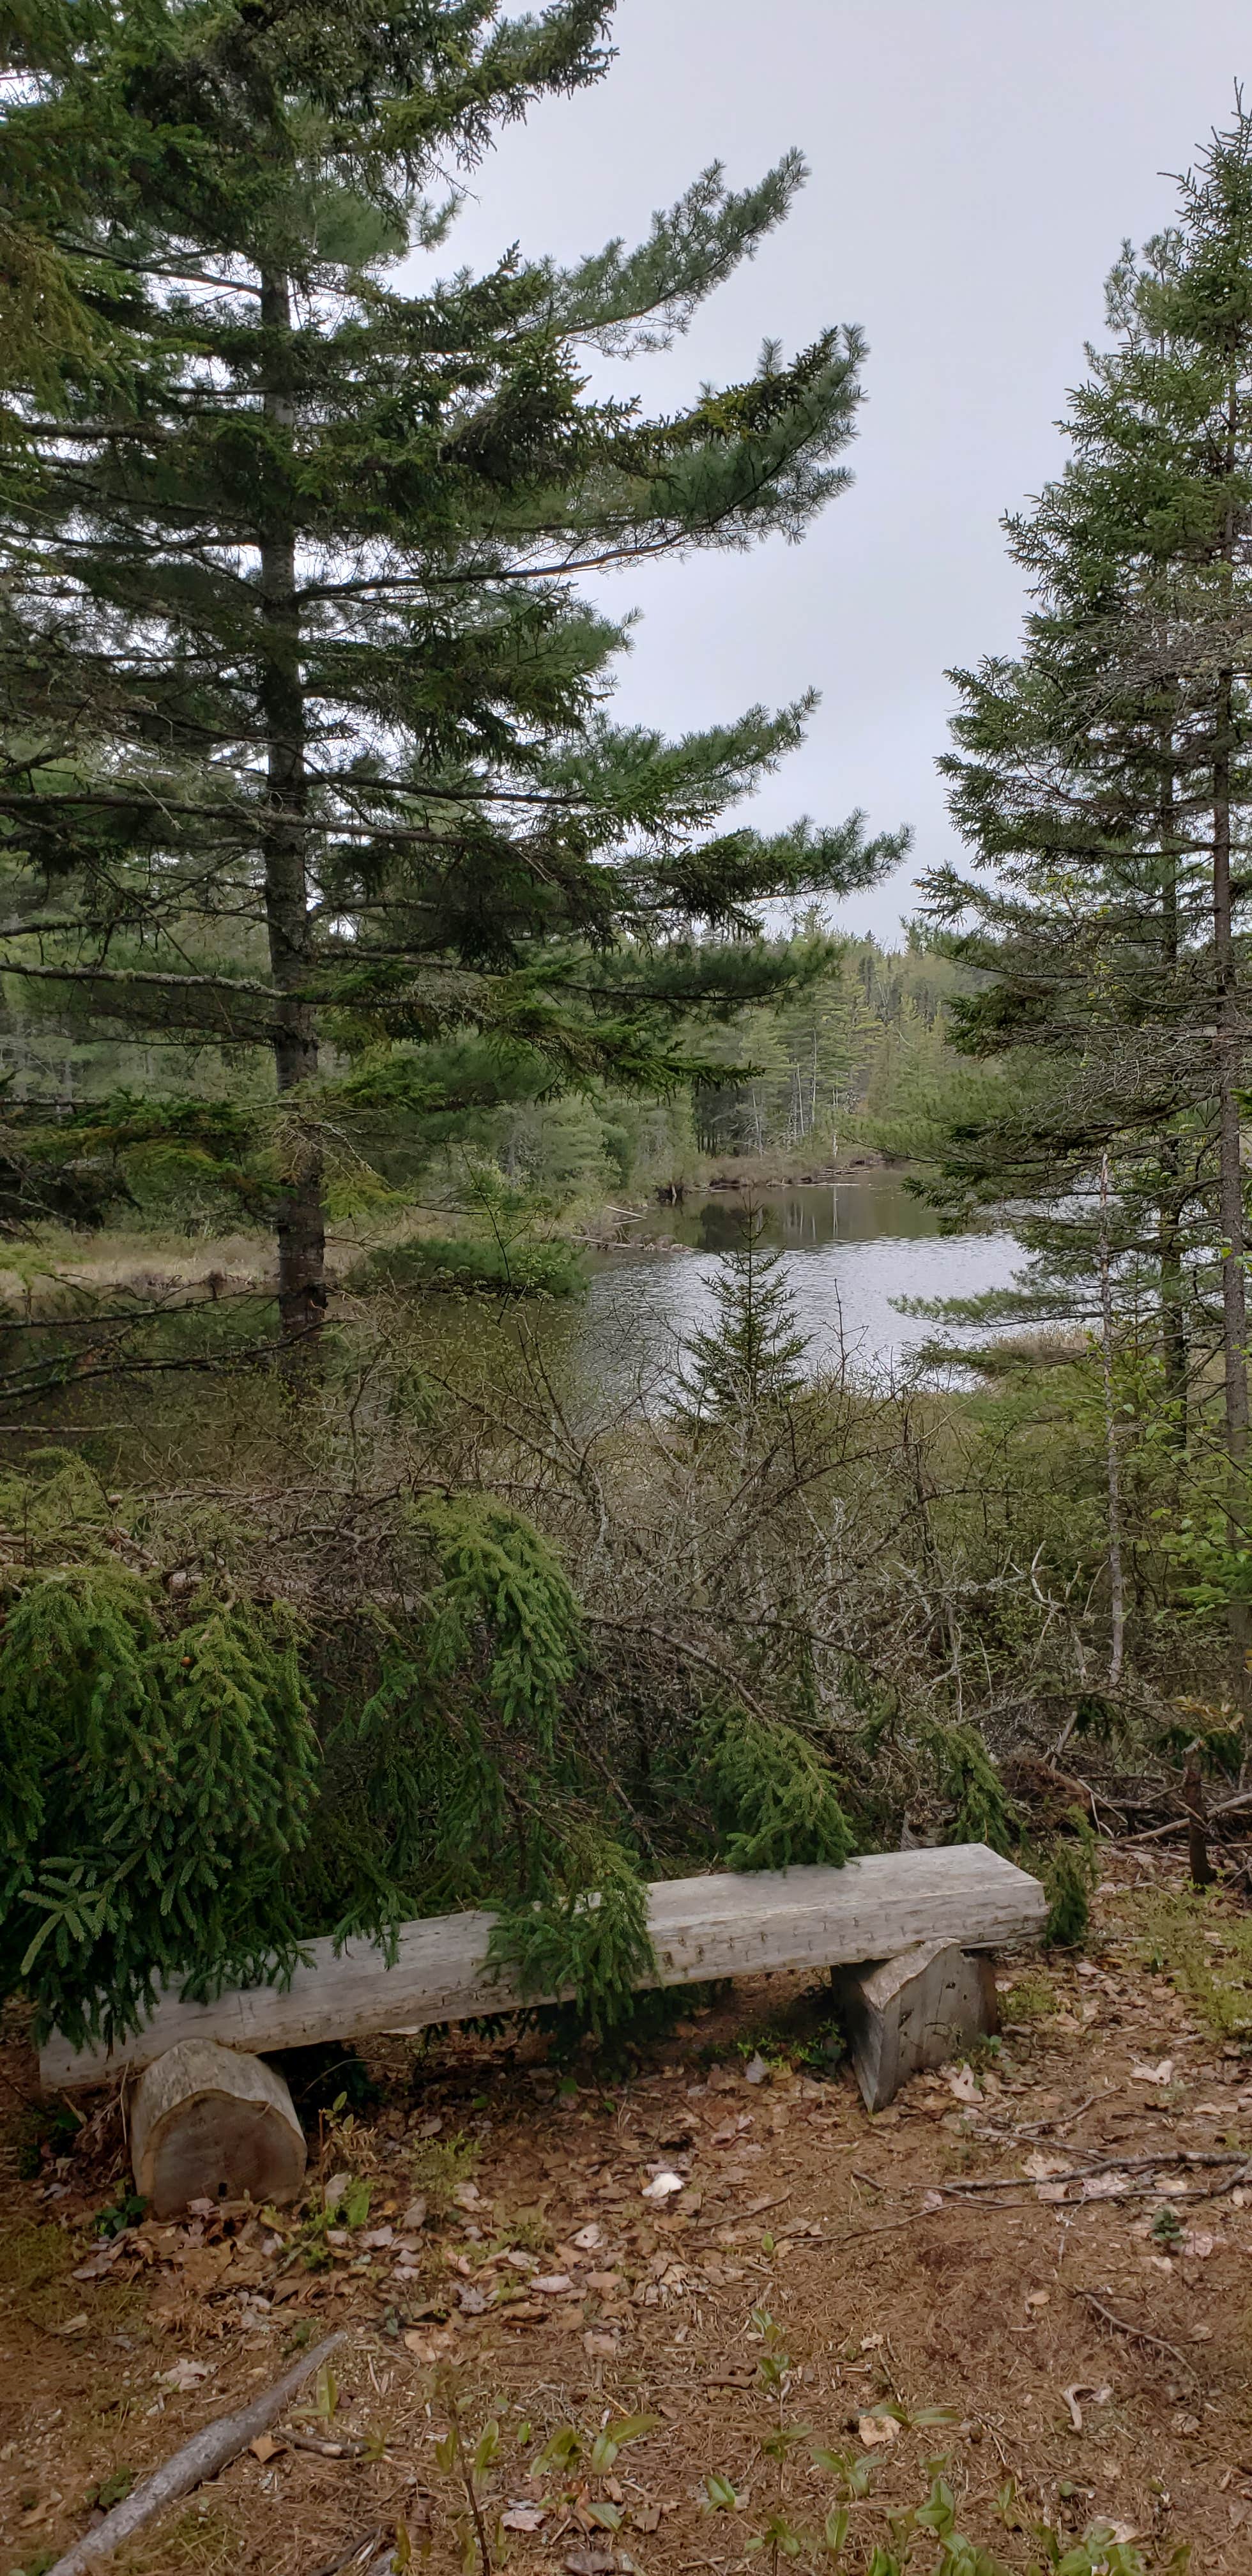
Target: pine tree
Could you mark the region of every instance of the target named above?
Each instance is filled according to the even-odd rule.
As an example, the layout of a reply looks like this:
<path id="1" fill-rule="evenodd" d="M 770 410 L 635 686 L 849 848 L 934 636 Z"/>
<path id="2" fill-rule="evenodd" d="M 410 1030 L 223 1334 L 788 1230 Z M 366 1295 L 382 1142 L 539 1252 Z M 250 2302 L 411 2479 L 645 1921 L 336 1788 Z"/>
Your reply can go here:
<path id="1" fill-rule="evenodd" d="M 714 1328 L 697 1330 L 685 1347 L 679 1375 L 678 1415 L 689 1423 L 734 1422 L 762 1407 L 783 1404 L 798 1393 L 803 1383 L 801 1365 L 811 1339 L 795 1329 L 795 1304 L 787 1286 L 781 1253 L 764 1248 L 769 1221 L 765 1209 L 748 1205 L 739 1217 L 740 1239 L 720 1256 L 719 1267 L 710 1284 L 718 1321 Z"/>
<path id="2" fill-rule="evenodd" d="M 569 271 L 508 252 L 490 273 L 409 286 L 401 262 L 430 265 L 495 126 L 601 77 L 610 10 L 598 0 L 557 0 L 541 19 L 505 20 L 492 0 L 406 0 L 389 14 L 317 0 L 126 0 L 115 10 L 24 0 L 42 41 L 0 127 L 0 205 L 26 205 L 32 168 L 75 172 L 73 192 L 45 191 L 44 234 L 106 343 L 125 333 L 127 372 L 67 338 L 50 398 L 45 360 L 25 366 L 10 434 L 7 625 L 0 640 L 6 972 L 101 1031 L 271 1054 L 278 1102 L 251 1177 L 268 1169 L 284 1333 L 315 1336 L 325 1306 L 325 1210 L 364 1185 L 380 1138 L 603 1077 L 620 1089 L 665 1090 L 700 1070 L 674 1025 L 793 987 L 799 965 L 755 936 L 763 897 L 831 894 L 871 881 L 904 847 L 904 836 L 867 839 L 862 820 L 757 835 L 731 809 L 800 737 L 808 701 L 671 742 L 606 717 L 608 672 L 625 632 L 578 599 L 578 573 L 676 550 L 796 536 L 849 478 L 839 458 L 856 429 L 863 347 L 857 331 L 826 330 L 790 364 L 769 343 L 755 375 L 661 420 L 587 390 L 585 351 L 627 356 L 666 343 L 786 213 L 804 172 L 796 154 L 740 194 L 709 169 L 634 251 L 616 240 Z"/>
<path id="3" fill-rule="evenodd" d="M 1101 1258 L 1111 1250 L 1133 1284 L 1154 1267 L 1166 1390 L 1177 1416 L 1202 1368 L 1210 1320 L 1221 1361 L 1232 1543 L 1244 1518 L 1248 1423 L 1245 1294 L 1246 1229 L 1238 1115 L 1247 1072 L 1246 1036 L 1249 762 L 1248 582 L 1252 567 L 1252 122 L 1238 103 L 1235 119 L 1180 185 L 1178 222 L 1137 256 L 1126 248 L 1109 287 L 1113 348 L 1095 353 L 1066 420 L 1072 459 L 1027 520 L 1010 522 L 1010 546 L 1036 586 L 1024 658 L 955 675 L 964 700 L 948 769 L 957 819 L 992 879 L 937 872 L 927 885 L 932 919 L 964 923 L 954 946 L 987 980 L 956 1008 L 958 1044 L 1019 1061 L 1003 1113 L 953 1138 L 946 1158 L 948 1203 L 1032 1201 L 1026 1236 L 1045 1257 L 1044 1291 L 1067 1290 L 1094 1311 Z M 1218 1283 L 1214 1317 L 1184 1287 L 1198 1260 Z M 1096 1205 L 1106 1156 L 1114 1181 L 1112 1216 Z"/>

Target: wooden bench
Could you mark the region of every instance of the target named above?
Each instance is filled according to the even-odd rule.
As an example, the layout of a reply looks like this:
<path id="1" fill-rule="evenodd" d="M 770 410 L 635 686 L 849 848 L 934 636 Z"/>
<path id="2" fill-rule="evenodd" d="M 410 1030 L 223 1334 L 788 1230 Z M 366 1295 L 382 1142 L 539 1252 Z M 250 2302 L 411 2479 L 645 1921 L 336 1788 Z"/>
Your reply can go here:
<path id="1" fill-rule="evenodd" d="M 40 2055 L 41 2078 L 48 2089 L 79 2090 L 120 2073 L 140 2077 L 130 2115 L 136 2179 L 159 2215 L 195 2196 L 291 2197 L 304 2171 L 299 2126 L 284 2083 L 257 2055 L 313 2042 L 420 2029 L 562 1998 L 522 1995 L 509 1975 L 487 1964 L 492 1915 L 466 1912 L 405 1924 L 390 1968 L 371 1940 L 313 1941 L 287 1986 L 241 1987 L 203 2005 L 167 1991 L 142 2029 L 117 2048 L 74 2048 L 55 2031 Z M 1039 1882 L 980 1844 L 860 1857 L 841 1868 L 805 1867 L 774 1873 L 712 1875 L 653 1884 L 648 1919 L 661 1987 L 810 1967 L 838 1970 L 861 2087 L 874 2108 L 908 2072 L 939 2060 L 988 2021 L 988 1979 L 959 1971 L 952 1961 L 1040 1930 L 1047 1906 Z M 873 1970 L 909 1955 L 907 1969 L 873 1991 Z M 932 2008 L 946 1993 L 950 2023 Z"/>

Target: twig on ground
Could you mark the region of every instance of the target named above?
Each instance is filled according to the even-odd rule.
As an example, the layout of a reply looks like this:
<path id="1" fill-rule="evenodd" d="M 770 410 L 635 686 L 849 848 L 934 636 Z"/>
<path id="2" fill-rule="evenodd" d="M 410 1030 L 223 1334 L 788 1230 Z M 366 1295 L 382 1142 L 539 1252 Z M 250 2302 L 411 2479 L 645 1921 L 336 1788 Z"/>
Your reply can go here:
<path id="1" fill-rule="evenodd" d="M 311 2576 L 342 2576 L 342 2572 L 352 2566 L 354 2561 L 375 2550 L 383 2535 L 383 2526 L 377 2526 L 368 2532 L 360 2535 L 340 2554 L 333 2560 L 324 2562 L 315 2570 L 311 2572 Z"/>
<path id="2" fill-rule="evenodd" d="M 1046 2176 L 1050 2184 L 1089 2179 L 1106 2172 L 1141 2173 L 1174 2164 L 1202 2167 L 1244 2166 L 1249 2162 L 1246 2153 L 1194 2150 L 1165 2147 L 1155 2152 L 1137 2157 L 1113 2156 Z M 1034 2177 L 1015 2175 L 969 2179 L 949 2177 L 907 2186 L 912 2191 L 942 2190 L 945 2194 L 970 2194 L 1033 2186 Z"/>
<path id="3" fill-rule="evenodd" d="M 703 2220 L 692 2232 L 701 2234 L 735 2226 L 750 2224 L 770 2211 L 785 2204 L 793 2195 L 791 2191 L 786 2191 L 745 2212 L 731 2214 Z"/>
<path id="4" fill-rule="evenodd" d="M 108 2514 L 103 2522 L 73 2545 L 49 2571 L 49 2576 L 80 2576 L 114 2552 L 163 2510 L 224 2469 L 252 2440 L 268 2430 L 313 2372 L 346 2340 L 345 2330 L 339 2330 L 303 2356 L 294 2368 L 249 2405 L 206 2426 Z"/>
<path id="5" fill-rule="evenodd" d="M 1163 2352 L 1173 2359 L 1198 2383 L 1198 2375 L 1180 2348 L 1146 2329 L 1118 2317 L 1091 2291 L 1078 2287 L 1070 2291 L 1072 2295 L 1084 2301 L 1107 2325 L 1131 2339 Z"/>
<path id="6" fill-rule="evenodd" d="M 290 2447 L 330 2458 L 354 2458 L 363 2456 L 373 2447 L 370 2443 L 355 2438 L 346 2441 L 324 2440 L 288 2427 L 280 2427 L 275 2438 Z"/>

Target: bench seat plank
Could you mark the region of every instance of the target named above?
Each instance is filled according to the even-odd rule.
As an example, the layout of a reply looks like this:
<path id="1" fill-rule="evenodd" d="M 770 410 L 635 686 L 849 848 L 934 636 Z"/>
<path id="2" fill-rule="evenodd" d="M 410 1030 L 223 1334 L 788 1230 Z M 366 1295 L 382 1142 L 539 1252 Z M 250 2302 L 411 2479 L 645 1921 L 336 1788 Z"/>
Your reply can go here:
<path id="1" fill-rule="evenodd" d="M 920 1942 L 989 1947 L 1040 1930 L 1047 1904 L 1037 1881 L 981 1844 L 864 1856 L 837 1868 L 816 1866 L 741 1875 L 724 1873 L 653 1884 L 648 1917 L 662 1986 L 893 1956 Z M 260 2052 L 512 2010 L 522 2000 L 512 1980 L 485 1966 L 492 1915 L 469 1911 L 403 1925 L 394 1966 L 387 1968 L 374 1942 L 353 1938 L 337 1954 L 330 1939 L 310 1941 L 308 1964 L 297 1968 L 288 1987 L 259 1986 L 229 1991 L 210 2004 L 187 2002 L 168 1989 L 142 2030 L 111 2052 L 100 2045 L 78 2050 L 54 2030 L 40 2056 L 41 2079 L 47 2088 L 86 2088 L 125 2068 L 137 2072 L 169 2048 L 195 2038 Z"/>

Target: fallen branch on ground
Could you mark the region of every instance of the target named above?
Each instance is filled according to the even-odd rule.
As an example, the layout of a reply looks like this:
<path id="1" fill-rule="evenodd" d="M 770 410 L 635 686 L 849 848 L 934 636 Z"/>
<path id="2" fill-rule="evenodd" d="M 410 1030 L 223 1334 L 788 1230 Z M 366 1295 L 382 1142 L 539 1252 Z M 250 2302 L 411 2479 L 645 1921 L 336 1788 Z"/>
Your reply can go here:
<path id="1" fill-rule="evenodd" d="M 1167 1822 L 1135 1834 L 1118 1836 L 1116 1840 L 1119 1847 L 1135 1846 L 1186 1832 L 1188 1828 L 1187 1812 L 1181 1812 Z M 1227 1816 L 1252 1807 L 1252 1790 L 1229 1798 L 1208 1810 L 1206 1823 L 1211 1824 Z"/>
<path id="2" fill-rule="evenodd" d="M 1111 2156 L 1042 2177 L 1019 2175 L 969 2179 L 949 2177 L 907 2186 L 916 2191 L 940 2190 L 946 2194 L 994 2192 L 1010 2188 L 1032 2188 L 1038 2178 L 1054 2183 L 1086 2180 L 1107 2172 L 1141 2173 L 1178 2163 L 1196 2167 L 1222 2167 L 1245 2166 L 1249 2160 L 1243 2151 L 1203 2151 L 1164 2147 L 1158 2151 L 1137 2157 Z"/>
<path id="3" fill-rule="evenodd" d="M 268 2430 L 306 2381 L 347 2338 L 341 2329 L 311 2350 L 292 2370 L 246 2407 L 203 2428 L 55 2563 L 48 2576 L 79 2576 L 110 2555 L 163 2510 L 229 2465 L 250 2442 Z"/>

